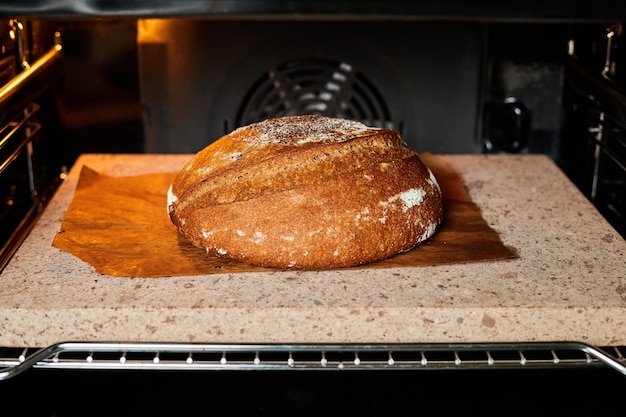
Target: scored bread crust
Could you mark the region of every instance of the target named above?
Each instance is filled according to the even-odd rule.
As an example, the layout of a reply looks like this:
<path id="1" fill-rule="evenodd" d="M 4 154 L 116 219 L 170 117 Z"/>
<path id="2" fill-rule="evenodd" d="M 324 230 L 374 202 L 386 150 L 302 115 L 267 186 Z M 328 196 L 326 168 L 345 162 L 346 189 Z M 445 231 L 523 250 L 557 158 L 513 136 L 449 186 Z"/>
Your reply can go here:
<path id="1" fill-rule="evenodd" d="M 395 254 L 409 250 L 433 235 L 443 216 L 441 192 L 435 178 L 416 153 L 405 145 L 399 133 L 389 129 L 373 128 L 349 120 L 307 115 L 270 119 L 240 128 L 214 142 L 196 154 L 177 175 L 168 192 L 168 213 L 181 234 L 193 244 L 214 255 L 230 257 L 253 265 L 278 268 L 325 269 L 354 266 L 387 258 Z"/>

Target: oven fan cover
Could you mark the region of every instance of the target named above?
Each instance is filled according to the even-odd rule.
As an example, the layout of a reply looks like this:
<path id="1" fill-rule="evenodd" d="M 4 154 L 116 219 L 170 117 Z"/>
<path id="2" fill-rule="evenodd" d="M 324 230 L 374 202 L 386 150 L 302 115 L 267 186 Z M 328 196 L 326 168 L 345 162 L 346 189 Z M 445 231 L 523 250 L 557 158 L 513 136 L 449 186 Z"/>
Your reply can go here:
<path id="1" fill-rule="evenodd" d="M 269 118 L 305 114 L 314 114 L 358 120 L 369 126 L 389 128 L 398 128 L 394 123 L 388 106 L 381 92 L 367 76 L 348 62 L 313 57 L 309 58 L 289 60 L 274 67 L 261 76 L 248 90 L 237 113 L 235 124 L 241 126 Z"/>

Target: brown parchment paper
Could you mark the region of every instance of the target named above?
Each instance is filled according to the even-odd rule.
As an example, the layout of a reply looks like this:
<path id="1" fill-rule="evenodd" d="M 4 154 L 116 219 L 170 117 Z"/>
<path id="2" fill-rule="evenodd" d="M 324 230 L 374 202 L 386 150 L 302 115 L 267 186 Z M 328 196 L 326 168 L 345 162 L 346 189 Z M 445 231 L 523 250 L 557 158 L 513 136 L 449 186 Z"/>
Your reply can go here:
<path id="1" fill-rule="evenodd" d="M 266 271 L 271 269 L 251 266 L 240 262 L 210 255 L 192 245 L 179 235 L 174 225 L 170 222 L 166 209 L 166 193 L 176 173 L 160 173 L 122 177 L 102 175 L 88 167 L 82 167 L 74 198 L 65 215 L 60 232 L 54 237 L 53 246 L 71 253 L 94 266 L 97 273 L 123 277 L 156 277 L 253 271 Z M 515 258 L 515 252 L 503 245 L 498 235 L 483 219 L 479 209 L 471 200 L 456 172 L 442 160 L 431 154 L 421 154 L 421 158 L 434 173 L 441 187 L 444 199 L 444 221 L 431 239 L 412 250 L 383 261 L 357 267 L 364 268 L 414 267 Z"/>

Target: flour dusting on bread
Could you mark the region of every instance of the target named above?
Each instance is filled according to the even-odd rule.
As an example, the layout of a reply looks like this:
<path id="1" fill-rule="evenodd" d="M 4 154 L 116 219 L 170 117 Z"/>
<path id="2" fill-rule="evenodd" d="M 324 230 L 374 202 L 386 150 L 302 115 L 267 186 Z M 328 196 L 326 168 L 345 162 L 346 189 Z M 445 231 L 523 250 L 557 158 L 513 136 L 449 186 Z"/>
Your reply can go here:
<path id="1" fill-rule="evenodd" d="M 352 137 L 369 132 L 373 129 L 359 122 L 345 119 L 329 118 L 307 115 L 303 115 L 284 118 L 267 119 L 251 126 L 259 132 L 258 135 L 245 138 L 244 141 L 257 144 L 278 143 L 289 145 L 299 145 L 307 143 L 312 143 L 328 141 L 342 142 Z M 241 130 L 250 129 L 250 125 L 238 129 L 235 133 L 240 133 Z"/>

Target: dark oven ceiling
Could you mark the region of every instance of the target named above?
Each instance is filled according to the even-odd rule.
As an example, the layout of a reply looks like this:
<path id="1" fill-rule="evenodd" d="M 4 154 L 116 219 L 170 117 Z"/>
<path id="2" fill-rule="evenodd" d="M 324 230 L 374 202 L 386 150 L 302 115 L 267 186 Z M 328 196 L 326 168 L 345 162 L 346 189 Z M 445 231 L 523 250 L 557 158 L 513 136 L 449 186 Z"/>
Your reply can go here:
<path id="1" fill-rule="evenodd" d="M 23 0 L 19 2 L 12 0 L 0 0 L 0 16 L 11 17 L 67 17 L 72 16 L 115 17 L 132 16 L 137 17 L 238 16 L 247 15 L 252 17 L 275 16 L 296 17 L 300 19 L 334 16 L 348 16 L 354 18 L 369 18 L 373 17 L 457 19 L 461 18 L 478 19 L 551 20 L 618 20 L 626 17 L 626 2 L 610 0 L 581 1 L 563 0 L 510 0 L 506 1 L 466 0 L 378 0 L 368 1 L 346 0 L 325 1 L 313 0 L 226 0 L 218 1 L 196 0 L 135 0 L 131 1 L 119 0 L 68 0 L 60 2 L 52 2 L 44 0 Z"/>

